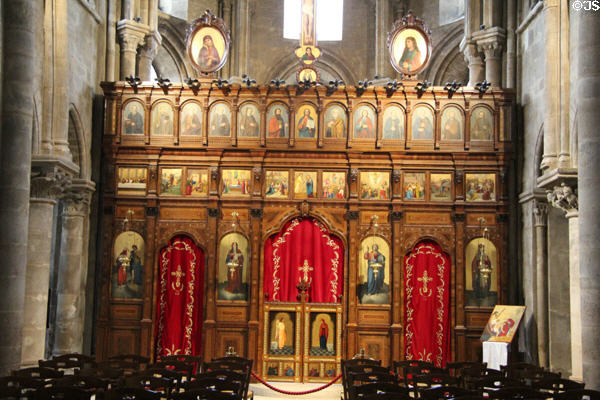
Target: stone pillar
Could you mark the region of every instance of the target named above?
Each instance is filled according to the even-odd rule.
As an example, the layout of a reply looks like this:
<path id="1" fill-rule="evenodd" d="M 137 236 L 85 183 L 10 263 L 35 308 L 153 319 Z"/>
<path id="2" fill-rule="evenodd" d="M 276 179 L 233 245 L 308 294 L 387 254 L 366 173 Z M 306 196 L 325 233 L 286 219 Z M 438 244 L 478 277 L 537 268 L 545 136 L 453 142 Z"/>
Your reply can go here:
<path id="1" fill-rule="evenodd" d="M 579 212 L 579 260 L 581 285 L 582 345 L 585 350 L 583 354 L 583 376 L 587 388 L 600 390 L 600 335 L 600 311 L 600 241 L 600 203 L 598 199 L 599 194 L 600 170 L 596 166 L 600 156 L 600 136 L 598 132 L 600 125 L 600 94 L 597 89 L 600 85 L 600 72 L 598 68 L 598 60 L 600 56 L 600 19 L 597 11 L 581 11 L 572 13 L 578 34 L 579 47 L 576 53 L 577 63 L 577 99 L 578 164 Z"/>
<path id="2" fill-rule="evenodd" d="M 249 30 L 250 26 L 250 19 L 249 0 L 238 0 L 236 13 L 237 17 L 237 39 L 238 37 L 237 46 L 237 68 L 236 75 L 240 76 L 249 73 L 248 68 L 248 58 L 250 34 Z"/>
<path id="3" fill-rule="evenodd" d="M 36 9 L 41 3 L 35 0 L 3 0 L 2 7 L 2 91 L 0 166 L 0 219 L 1 223 L 0 238 L 0 252 L 2 256 L 2 277 L 0 285 L 0 375 L 6 375 L 12 370 L 19 368 L 21 359 L 22 330 L 26 273 L 30 183 L 31 145 L 32 138 L 34 73 L 35 59 L 35 25 L 40 22 L 34 16 L 40 15 Z"/>
<path id="4" fill-rule="evenodd" d="M 130 20 L 122 20 L 117 23 L 117 33 L 121 47 L 120 50 L 120 79 L 122 80 L 131 75 L 136 76 L 136 64 L 137 48 L 144 43 L 144 40 L 148 31 L 146 26 Z"/>
<path id="5" fill-rule="evenodd" d="M 569 269 L 570 291 L 570 316 L 571 338 L 571 364 L 572 372 L 571 379 L 581 381 L 583 380 L 583 366 L 582 362 L 583 358 L 582 335 L 582 314 L 583 310 L 581 306 L 580 295 L 581 290 L 579 256 L 579 245 L 578 200 L 571 187 L 562 183 L 561 186 L 555 186 L 553 190 L 547 191 L 547 198 L 549 203 L 565 212 L 569 222 Z"/>
<path id="6" fill-rule="evenodd" d="M 390 65 L 389 61 L 387 43 L 387 33 L 390 28 L 390 24 L 388 22 L 388 17 L 390 14 L 390 4 L 389 0 L 376 0 L 375 29 L 376 29 L 375 58 L 375 74 L 381 77 L 386 76 L 386 74 L 389 70 L 388 66 Z"/>
<path id="7" fill-rule="evenodd" d="M 558 165 L 558 142 L 560 114 L 560 56 L 559 52 L 560 46 L 560 22 L 558 0 L 545 0 L 544 3 L 545 50 L 544 79 L 544 152 L 540 168 L 544 171 L 555 169 Z"/>
<path id="8" fill-rule="evenodd" d="M 540 367 L 548 368 L 548 295 L 547 264 L 546 260 L 547 252 L 546 232 L 547 216 L 547 204 L 535 200 L 533 209 L 536 243 L 536 316 L 537 330 L 538 360 Z"/>
<path id="9" fill-rule="evenodd" d="M 580 289 L 579 241 L 579 224 L 578 211 L 574 209 L 569 211 L 566 215 L 569 225 L 569 272 L 570 294 L 570 317 L 571 339 L 571 375 L 569 379 L 583 381 L 583 359 L 582 336 L 582 323 Z"/>
<path id="10" fill-rule="evenodd" d="M 472 35 L 473 39 L 477 44 L 478 51 L 484 53 L 485 57 L 485 79 L 493 85 L 498 87 L 502 86 L 502 53 L 505 45 L 506 33 L 505 29 L 498 27 L 492 27 L 487 29 L 475 32 Z"/>
<path id="11" fill-rule="evenodd" d="M 38 360 L 44 358 L 45 352 L 46 330 L 46 321 L 48 309 L 48 296 L 53 235 L 54 208 L 57 203 L 56 199 L 70 182 L 70 176 L 64 173 L 60 168 L 53 169 L 53 171 L 44 171 L 33 175 L 31 182 L 31 191 L 29 225 L 28 250 L 25 293 L 24 319 L 22 339 L 21 366 L 26 367 L 37 366 Z"/>
<path id="12" fill-rule="evenodd" d="M 161 36 L 157 30 L 152 33 L 145 36 L 145 43 L 140 52 L 139 65 L 139 76 L 142 81 L 149 81 L 151 75 L 152 63 L 155 57 L 162 42 Z"/>
<path id="13" fill-rule="evenodd" d="M 468 65 L 469 73 L 469 81 L 467 86 L 474 87 L 477 82 L 483 81 L 484 77 L 485 65 L 482 58 L 480 53 L 478 52 L 476 44 L 472 43 L 469 43 L 464 45 L 461 49 L 464 55 L 465 60 Z"/>
<path id="14" fill-rule="evenodd" d="M 86 221 L 89 216 L 90 195 L 93 190 L 93 184 L 83 188 L 78 185 L 73 186 L 63 199 L 63 210 L 59 220 L 62 225 L 62 234 L 60 246 L 60 258 L 58 272 L 55 339 L 52 354 L 56 355 L 75 352 L 82 352 L 85 302 L 85 286 L 87 275 L 87 267 L 86 263 L 87 243 Z"/>

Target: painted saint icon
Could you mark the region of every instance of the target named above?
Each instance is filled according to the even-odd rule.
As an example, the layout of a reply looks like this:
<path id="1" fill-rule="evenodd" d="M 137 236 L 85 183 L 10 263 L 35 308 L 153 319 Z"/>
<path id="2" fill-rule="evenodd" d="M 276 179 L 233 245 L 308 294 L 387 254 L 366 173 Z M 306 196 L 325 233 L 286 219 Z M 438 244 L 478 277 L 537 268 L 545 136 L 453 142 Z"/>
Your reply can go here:
<path id="1" fill-rule="evenodd" d="M 184 105 L 182 110 L 180 122 L 181 126 L 181 135 L 186 136 L 202 136 L 202 108 L 197 104 L 192 102 Z"/>
<path id="2" fill-rule="evenodd" d="M 289 119 L 289 114 L 286 107 L 282 104 L 273 104 L 269 109 L 267 115 L 268 125 L 267 138 L 283 138 L 288 137 Z"/>
<path id="3" fill-rule="evenodd" d="M 355 113 L 354 132 L 354 139 L 375 139 L 375 116 L 374 112 L 372 108 L 368 106 L 359 106 Z"/>
<path id="4" fill-rule="evenodd" d="M 210 113 L 210 127 L 209 136 L 214 137 L 229 137 L 231 134 L 231 112 L 229 108 L 226 104 L 222 103 L 218 103 L 211 108 Z"/>
<path id="5" fill-rule="evenodd" d="M 493 118 L 491 112 L 485 107 L 478 107 L 473 110 L 470 119 L 470 136 L 471 140 L 491 141 L 493 138 Z"/>
<path id="6" fill-rule="evenodd" d="M 463 140 L 463 135 L 464 117 L 462 113 L 458 108 L 454 107 L 448 107 L 442 112 L 441 127 L 441 140 Z"/>
<path id="7" fill-rule="evenodd" d="M 151 135 L 156 136 L 173 136 L 173 110 L 170 104 L 163 102 L 158 103 L 160 104 L 155 105 L 152 111 L 152 126 Z"/>
<path id="8" fill-rule="evenodd" d="M 113 298 L 130 299 L 137 299 L 142 297 L 143 291 L 143 269 L 144 247 L 144 239 L 136 232 L 126 231 L 117 236 L 114 243 L 114 268 L 112 272 L 112 285 L 111 292 Z"/>
<path id="9" fill-rule="evenodd" d="M 359 284 L 357 289 L 359 299 L 362 304 L 385 304 L 389 303 L 389 267 L 388 263 L 389 257 L 389 246 L 385 240 L 378 236 L 369 236 L 363 240 L 361 244 L 360 254 Z"/>
<path id="10" fill-rule="evenodd" d="M 325 137 L 328 138 L 343 139 L 346 135 L 346 114 L 344 110 L 341 106 L 337 105 L 331 105 L 327 110 L 325 114 Z"/>
<path id="11" fill-rule="evenodd" d="M 428 107 L 424 106 L 417 106 L 412 113 L 412 132 L 411 132 L 413 140 L 433 140 L 433 119 L 434 119 L 432 110 Z"/>
<path id="12" fill-rule="evenodd" d="M 383 139 L 403 139 L 404 135 L 404 111 L 399 107 L 394 105 L 386 108 L 384 112 L 383 119 L 384 128 L 383 129 Z"/>
<path id="13" fill-rule="evenodd" d="M 219 247 L 218 291 L 218 299 L 223 300 L 247 300 L 247 282 L 248 242 L 245 236 L 238 233 L 231 233 L 224 236 L 221 240 Z"/>
<path id="14" fill-rule="evenodd" d="M 244 104 L 240 109 L 238 117 L 238 137 L 242 138 L 246 137 L 251 138 L 258 138 L 260 129 L 260 115 L 257 107 L 253 104 Z"/>
<path id="15" fill-rule="evenodd" d="M 143 107 L 140 102 L 134 101 L 130 101 L 125 107 L 123 111 L 123 134 L 144 134 L 144 114 Z"/>
<path id="16" fill-rule="evenodd" d="M 317 114 L 314 106 L 310 105 L 303 105 L 298 109 L 297 118 L 296 128 L 297 134 L 297 138 L 315 138 L 316 128 L 316 120 Z"/>

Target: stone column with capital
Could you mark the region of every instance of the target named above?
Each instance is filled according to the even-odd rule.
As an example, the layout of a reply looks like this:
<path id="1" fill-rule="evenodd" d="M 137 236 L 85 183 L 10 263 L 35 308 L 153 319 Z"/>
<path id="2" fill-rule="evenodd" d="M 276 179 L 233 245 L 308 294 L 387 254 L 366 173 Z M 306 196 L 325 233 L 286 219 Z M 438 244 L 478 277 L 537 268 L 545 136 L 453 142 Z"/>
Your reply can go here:
<path id="1" fill-rule="evenodd" d="M 62 199 L 63 207 L 59 222 L 62 226 L 62 235 L 60 245 L 60 258 L 58 267 L 57 286 L 56 323 L 52 350 L 52 355 L 82 352 L 85 302 L 85 287 L 87 275 L 87 252 L 89 229 L 87 222 L 90 210 L 90 198 L 95 186 L 90 182 L 75 182 Z"/>
<path id="2" fill-rule="evenodd" d="M 493 85 L 498 87 L 502 86 L 502 54 L 505 46 L 506 34 L 505 28 L 497 27 L 492 27 L 487 29 L 475 32 L 472 35 L 473 40 L 476 42 L 478 51 L 484 54 L 485 58 L 485 79 Z"/>
<path id="3" fill-rule="evenodd" d="M 0 279 L 0 344 L 0 375 L 8 374 L 12 370 L 19 368 L 21 359 L 23 313 L 26 274 L 30 183 L 30 171 L 33 115 L 34 71 L 36 64 L 36 25 L 43 23 L 35 15 L 41 15 L 42 2 L 31 0 L 2 0 L 2 86 L 2 96 L 0 117 L 1 121 L 0 172 L 0 219 L 2 226 L 0 233 L 0 252 L 2 256 L 2 279 Z"/>
<path id="4" fill-rule="evenodd" d="M 140 50 L 139 67 L 139 76 L 142 81 L 149 81 L 151 75 L 152 63 L 158 52 L 158 50 L 162 42 L 162 38 L 158 31 L 154 31 L 146 35 L 143 46 Z"/>
<path id="5" fill-rule="evenodd" d="M 571 364 L 571 374 L 570 379 L 581 381 L 583 380 L 583 359 L 582 336 L 582 311 L 580 295 L 581 285 L 580 279 L 579 246 L 578 199 L 572 188 L 564 183 L 560 186 L 556 186 L 551 190 L 547 191 L 547 197 L 549 204 L 564 211 L 569 222 L 569 270 L 570 292 Z"/>
<path id="6" fill-rule="evenodd" d="M 579 239 L 580 293 L 582 324 L 582 339 L 581 344 L 585 350 L 583 354 L 583 376 L 587 388 L 600 390 L 600 335 L 600 311 L 600 227 L 600 208 L 599 195 L 600 169 L 595 166 L 600 158 L 600 136 L 598 132 L 600 125 L 600 94 L 597 89 L 600 85 L 600 76 L 598 68 L 598 60 L 600 56 L 600 20 L 598 12 L 581 10 L 571 13 L 571 21 L 577 33 L 578 47 L 574 55 L 575 59 L 577 83 L 576 98 L 578 146 L 579 230 Z"/>
<path id="7" fill-rule="evenodd" d="M 547 217 L 547 204 L 535 200 L 533 210 L 536 244 L 536 312 L 537 334 L 538 362 L 541 367 L 547 368 L 549 359 L 548 354 L 548 274 L 546 255 L 547 241 L 546 237 Z"/>
<path id="8" fill-rule="evenodd" d="M 463 52 L 465 61 L 468 65 L 469 73 L 469 81 L 466 86 L 474 87 L 477 82 L 480 82 L 484 80 L 485 65 L 480 53 L 477 48 L 476 44 L 472 42 L 462 42 L 460 50 Z"/>
<path id="9" fill-rule="evenodd" d="M 23 315 L 24 320 L 22 336 L 21 367 L 37 366 L 39 360 L 45 358 L 46 324 L 48 305 L 48 295 L 50 276 L 50 270 L 52 255 L 54 208 L 57 203 L 57 199 L 71 183 L 71 176 L 60 168 L 52 168 L 52 170 L 40 172 L 31 178 L 31 190 L 28 241 L 28 250 L 25 293 L 25 303 Z"/>
<path id="10" fill-rule="evenodd" d="M 144 40 L 148 32 L 148 28 L 144 25 L 131 20 L 122 20 L 117 23 L 117 34 L 120 45 L 120 79 L 122 80 L 131 75 L 136 76 L 136 60 L 138 47 L 144 44 Z"/>

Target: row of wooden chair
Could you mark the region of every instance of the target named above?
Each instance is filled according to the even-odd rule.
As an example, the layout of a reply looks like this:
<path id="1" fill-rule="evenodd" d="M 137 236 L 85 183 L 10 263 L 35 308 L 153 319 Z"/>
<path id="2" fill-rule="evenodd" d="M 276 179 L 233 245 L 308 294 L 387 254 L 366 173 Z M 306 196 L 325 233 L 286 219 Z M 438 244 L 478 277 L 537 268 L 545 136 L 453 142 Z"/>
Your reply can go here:
<path id="1" fill-rule="evenodd" d="M 559 374 L 545 371 L 539 367 L 524 363 L 510 364 L 500 371 L 488 369 L 485 364 L 464 362 L 460 363 L 449 363 L 445 369 L 437 368 L 431 363 L 411 360 L 394 362 L 392 368 L 382 367 L 380 361 L 362 358 L 342 361 L 343 395 L 345 400 L 365 400 L 387 398 L 395 398 L 452 399 L 457 398 L 490 399 L 541 398 L 539 399 L 566 398 L 570 395 L 574 400 L 586 396 L 592 399 L 598 398 L 598 393 L 584 390 L 584 384 L 561 378 Z"/>
<path id="2" fill-rule="evenodd" d="M 22 369 L 13 372 L 12 376 L 0 378 L 0 399 L 8 398 L 19 399 L 52 399 L 56 398 L 75 399 L 89 399 L 92 394 L 98 399 L 182 399 L 199 399 L 203 398 L 228 399 L 247 399 L 253 360 L 237 357 L 224 357 L 205 363 L 197 356 L 164 356 L 159 363 L 150 364 L 148 358 L 135 355 L 125 355 L 113 357 L 107 361 L 97 362 L 85 355 L 71 354 L 39 362 L 39 367 Z"/>

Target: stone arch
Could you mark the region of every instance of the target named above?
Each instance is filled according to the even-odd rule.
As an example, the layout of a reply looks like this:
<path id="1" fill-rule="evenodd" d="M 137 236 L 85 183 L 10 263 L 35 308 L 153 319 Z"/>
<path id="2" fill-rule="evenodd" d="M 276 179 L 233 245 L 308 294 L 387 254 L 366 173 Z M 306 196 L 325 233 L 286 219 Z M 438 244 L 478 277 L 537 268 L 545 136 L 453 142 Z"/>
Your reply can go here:
<path id="1" fill-rule="evenodd" d="M 464 34 L 464 28 L 462 20 L 451 24 L 452 28 L 445 34 L 440 42 L 435 44 L 435 51 L 433 51 L 431 60 L 423 75 L 426 80 L 431 81 L 435 85 L 443 86 L 446 82 L 455 80 L 464 84 L 468 81 L 468 66 L 461 51 L 460 52 L 459 46 Z"/>
<path id="2" fill-rule="evenodd" d="M 79 171 L 78 178 L 87 179 L 91 179 L 91 171 L 90 158 L 87 152 L 87 148 L 84 129 L 82 124 L 80 115 L 75 105 L 71 104 L 69 108 L 68 131 L 68 143 L 73 163 L 78 166 Z"/>
<path id="3" fill-rule="evenodd" d="M 178 82 L 183 82 L 185 78 L 189 77 L 193 69 L 187 60 L 186 55 L 185 39 L 180 32 L 185 32 L 185 27 L 177 28 L 169 16 L 159 15 L 158 30 L 162 38 L 162 43 L 152 63 L 157 75 Z"/>

